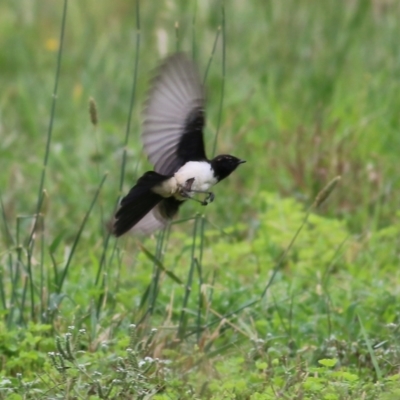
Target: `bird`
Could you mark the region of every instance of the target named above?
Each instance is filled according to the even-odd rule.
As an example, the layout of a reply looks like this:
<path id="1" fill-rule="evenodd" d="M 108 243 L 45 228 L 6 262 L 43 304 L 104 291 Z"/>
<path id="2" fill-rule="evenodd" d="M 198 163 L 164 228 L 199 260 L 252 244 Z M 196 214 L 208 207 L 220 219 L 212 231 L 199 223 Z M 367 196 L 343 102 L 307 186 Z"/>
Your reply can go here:
<path id="1" fill-rule="evenodd" d="M 181 205 L 188 200 L 194 200 L 205 206 L 215 199 L 214 193 L 210 191 L 211 187 L 229 176 L 238 166 L 246 161 L 229 154 L 221 154 L 209 160 L 206 156 L 203 133 L 205 122 L 205 90 L 195 63 L 184 53 L 180 52 L 169 56 L 160 64 L 153 79 L 143 113 L 142 140 L 144 150 L 155 169 L 143 174 L 129 192 L 121 201 L 112 221 L 112 232 L 117 238 L 129 231 L 133 233 L 149 234 L 163 227 L 176 216 Z M 204 193 L 205 197 L 202 201 L 194 196 Z"/>

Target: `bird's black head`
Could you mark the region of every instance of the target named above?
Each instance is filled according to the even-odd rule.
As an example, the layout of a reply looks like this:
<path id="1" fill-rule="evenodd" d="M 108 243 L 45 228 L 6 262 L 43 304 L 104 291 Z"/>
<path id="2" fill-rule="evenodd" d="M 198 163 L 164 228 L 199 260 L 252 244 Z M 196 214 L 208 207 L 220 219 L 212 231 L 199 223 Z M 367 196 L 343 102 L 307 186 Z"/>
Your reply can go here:
<path id="1" fill-rule="evenodd" d="M 227 177 L 237 168 L 239 164 L 245 163 L 246 161 L 237 158 L 231 155 L 219 155 L 211 160 L 211 165 L 214 171 L 214 173 L 218 180 L 219 181 Z"/>

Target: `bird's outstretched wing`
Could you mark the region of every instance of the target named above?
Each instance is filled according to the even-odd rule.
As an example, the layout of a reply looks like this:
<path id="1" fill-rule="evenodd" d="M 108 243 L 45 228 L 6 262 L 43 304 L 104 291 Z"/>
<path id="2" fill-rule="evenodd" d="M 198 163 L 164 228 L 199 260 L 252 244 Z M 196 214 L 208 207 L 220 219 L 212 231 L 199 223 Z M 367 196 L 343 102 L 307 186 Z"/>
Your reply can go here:
<path id="1" fill-rule="evenodd" d="M 156 172 L 165 175 L 172 175 L 183 165 L 188 161 L 205 160 L 206 156 L 204 147 L 203 130 L 205 119 L 204 109 L 205 101 L 204 89 L 195 65 L 184 53 L 176 53 L 165 60 L 158 70 L 153 82 L 145 108 L 142 138 L 145 151 Z"/>

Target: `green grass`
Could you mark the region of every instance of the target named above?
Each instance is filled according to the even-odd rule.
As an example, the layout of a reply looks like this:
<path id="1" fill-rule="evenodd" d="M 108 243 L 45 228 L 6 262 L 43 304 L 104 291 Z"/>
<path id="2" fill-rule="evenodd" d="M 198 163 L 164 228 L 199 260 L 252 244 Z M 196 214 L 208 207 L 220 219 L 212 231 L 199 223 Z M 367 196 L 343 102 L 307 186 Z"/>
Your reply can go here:
<path id="1" fill-rule="evenodd" d="M 81 399 L 153 398 L 276 399 L 391 399 L 399 397 L 399 290 L 398 253 L 400 229 L 398 208 L 400 76 L 398 2 L 387 0 L 342 2 L 297 0 L 240 2 L 182 1 L 170 2 L 68 2 L 62 53 L 58 52 L 63 18 L 62 2 L 3 2 L 0 11 L 0 136 L 0 193 L 2 208 L 0 263 L 0 398 L 14 399 L 59 398 Z M 249 161 L 215 189 L 216 201 L 206 208 L 187 203 L 178 222 L 151 238 L 110 238 L 105 228 L 118 199 L 149 166 L 140 144 L 140 116 L 151 72 L 165 53 L 178 49 L 192 53 L 205 77 L 208 95 L 206 141 L 208 154 L 229 152 Z M 319 192 L 338 174 L 343 177 L 324 204 L 307 212 Z M 99 120 L 96 126 L 89 121 L 89 97 L 95 100 Z"/>

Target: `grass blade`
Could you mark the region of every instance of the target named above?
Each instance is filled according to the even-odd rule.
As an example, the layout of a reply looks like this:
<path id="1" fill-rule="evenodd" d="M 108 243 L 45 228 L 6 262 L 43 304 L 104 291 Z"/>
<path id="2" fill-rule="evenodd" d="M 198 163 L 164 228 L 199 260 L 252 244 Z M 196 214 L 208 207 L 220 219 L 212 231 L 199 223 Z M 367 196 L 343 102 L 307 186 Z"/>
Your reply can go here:
<path id="1" fill-rule="evenodd" d="M 102 254 L 100 260 L 99 266 L 97 272 L 95 282 L 95 286 L 97 286 L 99 282 L 102 271 L 103 270 L 107 255 L 108 245 L 111 237 L 111 233 L 109 232 L 107 235 L 103 244 L 103 249 Z"/>
<path id="2" fill-rule="evenodd" d="M 105 263 L 106 261 L 107 252 L 109 240 L 112 235 L 109 231 L 103 244 L 103 249 L 101 257 L 96 276 L 95 285 L 97 287 L 103 270 L 106 265 Z M 100 293 L 97 301 L 96 307 L 97 319 L 101 318 L 100 317 L 101 307 L 103 303 L 104 294 L 103 289 L 105 284 L 104 280 L 107 273 L 105 271 L 103 274 L 103 279 L 100 288 Z M 114 241 L 113 249 L 111 255 L 111 261 L 114 255 L 118 248 L 117 245 L 118 241 Z"/>
<path id="3" fill-rule="evenodd" d="M 192 58 L 195 62 L 196 60 L 196 56 L 197 52 L 196 45 L 196 33 L 195 29 L 196 25 L 197 7 L 197 0 L 195 0 L 194 3 L 194 9 L 192 21 Z"/>
<path id="4" fill-rule="evenodd" d="M 179 52 L 180 51 L 179 38 L 179 23 L 177 20 L 175 23 L 175 31 L 176 47 L 176 52 Z"/>
<path id="5" fill-rule="evenodd" d="M 4 274 L 3 267 L 0 267 L 0 297 L 3 309 L 5 311 L 5 315 L 7 315 L 7 306 L 5 290 L 4 283 Z"/>
<path id="6" fill-rule="evenodd" d="M 135 61 L 133 75 L 133 80 L 130 99 L 128 116 L 125 136 L 123 156 L 122 160 L 120 176 L 120 187 L 119 185 L 120 192 L 122 192 L 125 175 L 126 164 L 127 154 L 127 147 L 129 140 L 130 133 L 131 129 L 132 113 L 135 101 L 136 93 L 137 79 L 139 58 L 140 40 L 141 36 L 140 27 L 140 10 L 139 5 L 140 1 L 136 0 L 136 40 L 135 57 Z"/>
<path id="7" fill-rule="evenodd" d="M 226 63 L 226 45 L 225 40 L 226 42 L 225 33 L 225 12 L 224 3 L 222 0 L 221 11 L 221 16 L 222 38 L 222 65 L 221 88 L 221 92 L 219 108 L 217 124 L 216 133 L 214 139 L 212 154 L 212 158 L 215 156 L 216 148 L 217 143 L 221 125 L 223 105 L 224 99 L 225 85 Z"/>
<path id="8" fill-rule="evenodd" d="M 379 366 L 378 362 L 376 358 L 366 331 L 363 325 L 362 320 L 359 314 L 357 314 L 357 315 L 363 336 L 367 346 L 368 351 L 370 355 L 372 363 L 374 367 L 375 371 L 378 381 L 382 381 L 382 372 Z"/>
<path id="9" fill-rule="evenodd" d="M 193 276 L 196 264 L 195 252 L 196 248 L 196 243 L 198 220 L 198 215 L 196 215 L 193 232 L 193 236 L 191 256 L 191 263 L 189 271 L 186 285 L 185 290 L 185 294 L 182 306 L 178 330 L 178 337 L 182 339 L 186 328 L 186 309 L 192 288 Z"/>
<path id="10" fill-rule="evenodd" d="M 289 244 L 284 251 L 278 261 L 274 268 L 270 278 L 267 283 L 261 295 L 261 298 L 264 298 L 268 290 L 271 286 L 274 280 L 276 275 L 283 265 L 283 263 L 296 240 L 298 236 L 307 222 L 311 212 L 314 208 L 318 208 L 320 204 L 326 200 L 330 195 L 340 180 L 340 176 L 337 176 L 326 185 L 317 195 L 312 205 L 308 209 L 302 223 L 301 224 L 292 238 Z"/>
<path id="11" fill-rule="evenodd" d="M 68 272 L 69 267 L 76 248 L 79 242 L 82 233 L 87 221 L 94 206 L 97 200 L 98 196 L 105 181 L 107 177 L 107 172 L 103 177 L 97 190 L 90 206 L 82 222 L 75 239 L 70 252 L 59 282 L 58 281 L 57 294 L 60 294 L 62 289 L 63 284 Z"/>
<path id="12" fill-rule="evenodd" d="M 10 244 L 14 244 L 14 238 L 12 237 L 10 229 L 7 221 L 6 214 L 3 202 L 1 195 L 0 196 L 0 201 L 2 216 L 4 226 L 6 237 L 6 241 Z"/>
<path id="13" fill-rule="evenodd" d="M 205 223 L 206 221 L 204 215 L 201 217 L 200 234 L 200 249 L 199 260 L 195 259 L 197 270 L 199 282 L 198 283 L 199 288 L 198 299 L 197 323 L 198 334 L 197 335 L 197 342 L 201 341 L 200 340 L 201 330 L 201 319 L 203 308 L 204 303 L 202 289 L 203 291 L 203 284 L 202 263 L 204 243 L 204 235 Z"/>
<path id="14" fill-rule="evenodd" d="M 162 271 L 169 277 L 174 281 L 179 284 L 182 285 L 183 283 L 173 272 L 165 268 L 165 267 L 159 258 L 158 258 L 149 251 L 143 244 L 140 243 L 138 244 L 140 248 L 149 260 L 150 260 Z"/>
<path id="15" fill-rule="evenodd" d="M 238 308 L 225 314 L 220 317 L 213 320 L 201 327 L 202 331 L 216 324 L 221 322 L 224 319 L 226 319 L 233 315 L 237 314 L 245 309 L 250 307 L 254 305 L 260 301 L 260 298 L 256 298 L 258 299 L 251 300 L 247 302 Z M 185 339 L 186 338 L 194 334 L 197 334 L 197 330 L 192 330 L 185 335 Z"/>
<path id="16" fill-rule="evenodd" d="M 153 267 L 152 280 L 150 284 L 150 293 L 149 304 L 147 312 L 148 315 L 152 315 L 155 307 L 156 301 L 159 291 L 159 281 L 161 273 L 161 269 L 157 267 L 159 266 L 156 261 L 162 259 L 162 251 L 165 234 L 165 228 L 159 234 L 157 238 L 156 250 L 154 259 L 153 263 Z"/>
<path id="17" fill-rule="evenodd" d="M 42 205 L 43 197 L 43 192 L 49 156 L 50 154 L 50 146 L 52 138 L 53 126 L 58 95 L 58 87 L 61 65 L 64 43 L 66 21 L 68 0 L 64 0 L 62 19 L 58 52 L 54 86 L 52 98 L 50 117 L 48 128 L 45 152 L 43 164 L 43 168 L 40 180 L 36 210 L 35 222 L 30 235 L 29 244 L 29 251 L 32 255 L 34 245 L 33 236 L 36 229 L 37 220 Z"/>
<path id="18" fill-rule="evenodd" d="M 203 84 L 205 84 L 212 61 L 213 60 L 216 49 L 216 48 L 221 31 L 221 27 L 218 27 L 216 35 L 214 41 L 212 51 L 209 58 L 204 76 L 203 80 Z"/>

